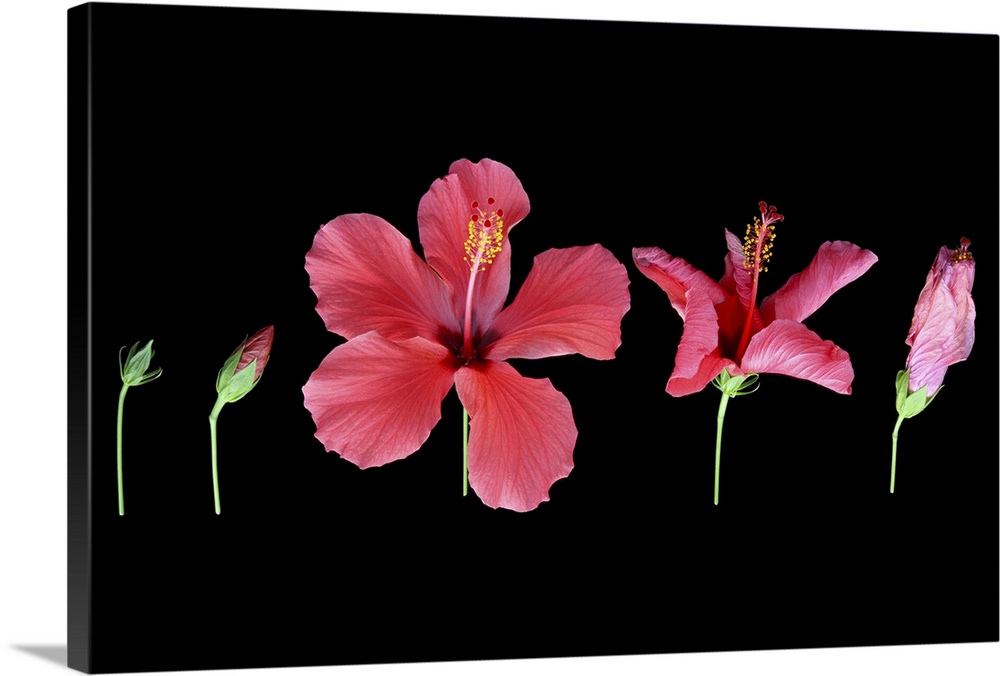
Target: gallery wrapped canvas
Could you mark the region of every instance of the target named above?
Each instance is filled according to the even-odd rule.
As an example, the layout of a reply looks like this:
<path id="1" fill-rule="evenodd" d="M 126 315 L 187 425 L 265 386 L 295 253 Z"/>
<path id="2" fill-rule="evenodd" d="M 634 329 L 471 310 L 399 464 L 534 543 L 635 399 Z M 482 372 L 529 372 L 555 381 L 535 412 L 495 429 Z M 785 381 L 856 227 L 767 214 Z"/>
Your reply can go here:
<path id="1" fill-rule="evenodd" d="M 896 388 L 918 297 L 939 250 L 963 251 L 994 279 L 998 213 L 998 36 L 990 35 L 92 3 L 69 9 L 69 663 L 76 670 L 99 673 L 998 641 L 997 436 L 995 388 L 981 385 L 997 348 L 996 284 L 970 284 L 974 335 L 926 413 L 908 420 L 895 453 Z"/>

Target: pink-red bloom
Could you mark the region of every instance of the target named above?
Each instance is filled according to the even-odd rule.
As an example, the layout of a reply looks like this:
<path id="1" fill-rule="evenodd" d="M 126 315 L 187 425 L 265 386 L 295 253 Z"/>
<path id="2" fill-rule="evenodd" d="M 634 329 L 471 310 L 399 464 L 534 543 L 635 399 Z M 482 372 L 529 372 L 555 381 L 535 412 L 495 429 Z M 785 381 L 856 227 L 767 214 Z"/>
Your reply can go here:
<path id="1" fill-rule="evenodd" d="M 943 382 L 947 367 L 968 358 L 974 342 L 976 309 L 971 294 L 975 273 L 975 262 L 969 250 L 970 240 L 962 238 L 959 248 L 952 250 L 944 245 L 939 251 L 917 301 L 913 318 L 906 342 L 911 347 L 905 366 L 909 373 L 908 393 L 914 393 L 926 386 L 927 397 L 932 397 Z"/>
<path id="2" fill-rule="evenodd" d="M 486 505 L 526 512 L 547 499 L 551 484 L 570 473 L 577 432 L 568 400 L 547 380 L 523 378 L 506 360 L 578 353 L 597 359 L 611 359 L 620 343 L 620 321 L 629 307 L 627 270 L 609 251 L 598 245 L 549 250 L 535 257 L 534 266 L 513 301 L 504 308 L 510 282 L 510 232 L 529 212 L 529 200 L 515 174 L 503 164 L 486 159 L 477 164 L 464 159 L 453 163 L 447 176 L 434 182 L 417 209 L 419 232 L 426 263 L 402 234 L 381 218 L 367 214 L 341 215 L 320 228 L 306 257 L 306 267 L 325 327 L 349 339 L 325 358 L 304 387 L 305 403 L 316 425 L 316 436 L 326 447 L 365 469 L 403 458 L 420 448 L 440 418 L 441 403 L 453 384 L 472 421 L 468 452 L 468 481 Z"/>
<path id="3" fill-rule="evenodd" d="M 839 393 L 850 393 L 854 373 L 847 353 L 830 341 L 822 339 L 802 323 L 835 292 L 864 273 L 878 260 L 872 252 L 845 241 L 825 242 L 806 269 L 790 278 L 780 289 L 757 304 L 758 275 L 767 269 L 776 223 L 784 219 L 775 209 L 760 201 L 761 218 L 748 226 L 744 241 L 726 230 L 729 252 L 725 261 L 725 273 L 718 283 L 696 268 L 656 247 L 635 248 L 632 255 L 639 270 L 666 292 L 671 304 L 685 322 L 673 369 L 665 390 L 676 397 L 700 391 L 726 368 L 731 375 L 774 373 L 811 381 Z"/>

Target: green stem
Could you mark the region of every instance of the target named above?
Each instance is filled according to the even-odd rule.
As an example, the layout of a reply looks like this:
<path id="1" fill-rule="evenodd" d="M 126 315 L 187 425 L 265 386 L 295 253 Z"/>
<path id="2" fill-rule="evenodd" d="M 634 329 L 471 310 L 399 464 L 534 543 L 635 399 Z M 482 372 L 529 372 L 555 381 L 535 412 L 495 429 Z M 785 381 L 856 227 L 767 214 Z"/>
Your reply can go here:
<path id="1" fill-rule="evenodd" d="M 717 420 L 717 432 L 715 462 L 714 489 L 714 504 L 718 505 L 719 499 L 719 484 L 721 451 L 721 444 L 723 424 L 725 414 L 729 398 L 729 395 L 723 392 L 719 408 Z"/>
<path id="2" fill-rule="evenodd" d="M 221 514 L 218 474 L 217 451 L 217 418 L 225 402 L 224 398 L 219 397 L 209 417 L 211 436 L 212 464 L 215 507 L 216 514 Z"/>
<path id="3" fill-rule="evenodd" d="M 897 452 L 897 447 L 898 433 L 902 422 L 904 418 L 902 415 L 899 415 L 892 433 L 892 459 L 891 468 L 890 493 L 894 493 L 895 475 Z"/>
<path id="4" fill-rule="evenodd" d="M 463 496 L 467 496 L 468 490 L 468 440 L 469 418 L 467 410 L 463 407 L 463 468 L 462 472 L 463 480 Z"/>
<path id="5" fill-rule="evenodd" d="M 119 398 L 117 424 L 117 462 L 118 484 L 118 492 L 119 514 L 124 516 L 123 479 L 122 449 L 123 410 L 125 396 L 128 389 L 129 385 L 123 383 Z"/>

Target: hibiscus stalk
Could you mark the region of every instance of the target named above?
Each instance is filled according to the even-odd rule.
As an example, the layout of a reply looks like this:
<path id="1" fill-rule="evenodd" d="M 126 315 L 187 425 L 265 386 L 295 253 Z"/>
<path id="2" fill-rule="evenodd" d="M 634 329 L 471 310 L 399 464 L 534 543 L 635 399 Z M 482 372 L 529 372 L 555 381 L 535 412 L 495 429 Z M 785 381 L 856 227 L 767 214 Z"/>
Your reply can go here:
<path id="1" fill-rule="evenodd" d="M 727 405 L 730 397 L 727 393 L 723 392 L 719 408 L 717 420 L 717 432 L 715 456 L 714 489 L 714 504 L 718 506 L 719 498 L 719 483 L 721 455 L 721 445 L 723 425 Z"/>
<path id="2" fill-rule="evenodd" d="M 722 399 L 720 403 L 717 419 L 717 427 L 714 484 L 714 504 L 718 506 L 719 498 L 719 483 L 721 456 L 721 444 L 723 424 L 729 398 L 754 393 L 758 388 L 757 382 L 759 375 L 754 373 L 737 376 L 730 375 L 728 369 L 724 369 L 717 378 L 713 381 L 713 385 L 722 392 Z"/>
<path id="3" fill-rule="evenodd" d="M 901 424 L 905 417 L 901 414 L 897 418 L 892 434 L 892 455 L 891 468 L 890 489 L 890 493 L 894 493 L 896 463 L 898 434 Z"/>
<path id="4" fill-rule="evenodd" d="M 162 373 L 161 367 L 147 372 L 151 360 L 155 353 L 152 349 L 152 339 L 142 349 L 138 349 L 139 343 L 135 343 L 130 349 L 123 366 L 121 359 L 121 352 L 125 347 L 120 348 L 119 355 L 120 375 L 123 383 L 119 397 L 117 421 L 117 467 L 119 515 L 124 516 L 123 479 L 123 409 L 126 394 L 129 388 L 147 383 L 159 377 Z"/>
<path id="5" fill-rule="evenodd" d="M 214 499 L 216 515 L 221 513 L 220 497 L 218 475 L 217 450 L 217 420 L 219 413 L 226 402 L 223 398 L 218 398 L 210 414 L 209 418 L 211 437 L 211 455 L 213 478 Z"/>

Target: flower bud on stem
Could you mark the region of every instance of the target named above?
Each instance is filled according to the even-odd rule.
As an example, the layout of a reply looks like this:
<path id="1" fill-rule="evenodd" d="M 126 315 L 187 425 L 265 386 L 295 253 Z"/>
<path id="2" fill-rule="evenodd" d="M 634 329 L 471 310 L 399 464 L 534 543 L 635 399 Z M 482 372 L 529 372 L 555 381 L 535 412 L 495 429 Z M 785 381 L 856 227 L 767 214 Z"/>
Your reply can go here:
<path id="1" fill-rule="evenodd" d="M 217 450 L 217 418 L 224 404 L 237 401 L 250 392 L 257 384 L 268 361 L 273 341 L 273 326 L 268 326 L 241 343 L 228 359 L 218 374 L 216 388 L 219 395 L 209 417 L 211 440 L 214 497 L 216 514 L 221 514 L 218 473 Z"/>
<path id="2" fill-rule="evenodd" d="M 147 372 L 152 357 L 155 353 L 152 349 L 152 339 L 140 351 L 138 341 L 131 348 L 123 365 L 121 361 L 121 352 L 124 346 L 119 351 L 120 376 L 123 383 L 119 397 L 117 423 L 117 458 L 119 514 L 124 516 L 123 479 L 122 445 L 123 414 L 124 401 L 126 393 L 129 388 L 147 383 L 159 377 L 162 372 L 161 367 Z"/>

